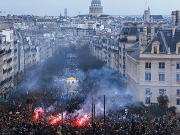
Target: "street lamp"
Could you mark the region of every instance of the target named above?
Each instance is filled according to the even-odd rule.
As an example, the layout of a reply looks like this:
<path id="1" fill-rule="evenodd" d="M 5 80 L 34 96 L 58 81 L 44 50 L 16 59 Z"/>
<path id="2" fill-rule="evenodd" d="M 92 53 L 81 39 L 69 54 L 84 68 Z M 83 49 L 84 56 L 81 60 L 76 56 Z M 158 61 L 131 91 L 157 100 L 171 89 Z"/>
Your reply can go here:
<path id="1" fill-rule="evenodd" d="M 126 107 L 125 110 L 126 117 L 127 119 L 128 110 Z"/>

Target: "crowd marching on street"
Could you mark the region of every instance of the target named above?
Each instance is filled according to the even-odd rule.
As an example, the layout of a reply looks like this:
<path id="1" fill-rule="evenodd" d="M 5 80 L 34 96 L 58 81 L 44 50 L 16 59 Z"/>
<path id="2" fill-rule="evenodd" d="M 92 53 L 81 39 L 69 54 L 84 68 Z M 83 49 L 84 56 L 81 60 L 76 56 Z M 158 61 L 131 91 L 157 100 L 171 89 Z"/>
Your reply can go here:
<path id="1" fill-rule="evenodd" d="M 31 118 L 34 116 L 29 116 L 28 112 L 23 108 L 17 111 L 6 113 L 0 113 L 0 135 L 104 135 L 102 134 L 111 135 L 179 135 L 180 133 L 180 118 L 177 116 L 163 116 L 162 118 L 158 117 L 152 117 L 149 121 L 145 116 L 141 116 L 138 114 L 132 114 L 124 115 L 120 113 L 122 112 L 117 111 L 111 112 L 106 115 L 106 124 L 104 124 L 104 122 L 103 118 L 98 118 L 92 123 L 90 122 L 83 125 L 72 125 L 70 124 L 65 122 L 60 124 L 58 123 L 54 124 L 50 124 L 43 120 L 35 121 Z"/>

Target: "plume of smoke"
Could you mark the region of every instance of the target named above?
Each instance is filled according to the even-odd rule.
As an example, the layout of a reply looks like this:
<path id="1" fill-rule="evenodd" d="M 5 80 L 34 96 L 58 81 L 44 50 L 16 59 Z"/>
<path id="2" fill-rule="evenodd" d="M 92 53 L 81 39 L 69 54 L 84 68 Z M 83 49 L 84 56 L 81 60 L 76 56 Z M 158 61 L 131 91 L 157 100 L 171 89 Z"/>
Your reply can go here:
<path id="1" fill-rule="evenodd" d="M 115 78 L 114 75 L 117 74 L 115 71 L 109 68 L 105 67 L 104 67 L 101 69 L 97 70 L 97 69 L 89 71 L 88 78 L 88 82 L 93 82 L 93 84 L 92 88 L 88 93 L 86 98 L 81 108 L 88 112 L 92 110 L 91 109 L 92 101 L 96 106 L 97 114 L 101 114 L 103 113 L 104 105 L 104 94 L 106 97 L 106 111 L 115 110 L 120 110 L 122 107 L 127 105 L 133 103 L 132 98 L 128 90 L 124 87 L 125 83 L 121 78 Z"/>
<path id="2" fill-rule="evenodd" d="M 49 106 L 51 107 L 46 108 L 46 112 L 54 112 L 55 109 L 53 105 Z"/>

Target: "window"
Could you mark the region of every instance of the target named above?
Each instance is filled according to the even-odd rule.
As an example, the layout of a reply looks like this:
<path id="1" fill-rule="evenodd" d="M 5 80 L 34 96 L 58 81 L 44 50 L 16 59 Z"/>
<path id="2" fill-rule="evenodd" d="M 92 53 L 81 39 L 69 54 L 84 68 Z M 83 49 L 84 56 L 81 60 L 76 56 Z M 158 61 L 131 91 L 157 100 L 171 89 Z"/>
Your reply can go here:
<path id="1" fill-rule="evenodd" d="M 164 62 L 160 62 L 159 65 L 159 69 L 164 69 L 165 67 L 165 63 Z"/>
<path id="2" fill-rule="evenodd" d="M 176 65 L 176 69 L 180 69 L 180 63 L 177 63 Z"/>
<path id="3" fill-rule="evenodd" d="M 146 97 L 145 100 L 145 104 L 150 104 L 150 97 Z"/>
<path id="4" fill-rule="evenodd" d="M 180 47 L 178 47 L 178 54 L 180 54 Z"/>
<path id="5" fill-rule="evenodd" d="M 150 89 L 151 88 L 147 88 L 145 89 L 146 91 L 147 92 L 144 94 L 149 95 L 151 94 Z"/>
<path id="6" fill-rule="evenodd" d="M 151 81 L 151 73 L 146 72 L 145 75 L 145 80 L 147 81 Z"/>
<path id="7" fill-rule="evenodd" d="M 177 105 L 180 105 L 180 99 L 177 99 Z"/>
<path id="8" fill-rule="evenodd" d="M 159 81 L 165 81 L 165 74 L 164 73 L 160 73 L 159 76 Z"/>
<path id="9" fill-rule="evenodd" d="M 180 73 L 177 73 L 176 75 L 176 79 L 179 83 L 180 79 Z"/>
<path id="10" fill-rule="evenodd" d="M 159 94 L 161 95 L 165 95 L 166 94 L 166 90 L 164 89 L 159 89 Z"/>
<path id="11" fill-rule="evenodd" d="M 145 68 L 151 68 L 151 63 L 145 63 Z"/>
<path id="12" fill-rule="evenodd" d="M 154 46 L 154 53 L 157 54 L 157 46 Z"/>
<path id="13" fill-rule="evenodd" d="M 179 96 L 180 98 L 180 89 L 178 89 L 177 92 L 177 96 Z"/>

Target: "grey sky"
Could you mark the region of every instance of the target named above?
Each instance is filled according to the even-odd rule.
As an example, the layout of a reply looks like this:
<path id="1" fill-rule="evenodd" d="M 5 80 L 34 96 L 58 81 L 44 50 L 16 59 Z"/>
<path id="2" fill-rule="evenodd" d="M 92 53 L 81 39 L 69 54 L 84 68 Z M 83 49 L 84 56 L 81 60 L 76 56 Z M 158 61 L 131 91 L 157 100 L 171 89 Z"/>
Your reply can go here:
<path id="1" fill-rule="evenodd" d="M 64 14 L 64 8 L 68 8 L 68 15 L 71 16 L 78 15 L 80 11 L 80 14 L 88 14 L 89 10 L 89 7 L 91 3 L 91 0 L 0 0 L 0 11 L 6 11 L 6 13 L 10 11 L 12 11 L 11 15 L 12 14 L 16 14 L 19 15 L 26 14 L 41 15 L 39 16 L 46 15 L 59 15 L 60 13 Z M 142 15 L 145 8 L 145 6 L 146 0 L 101 0 L 102 5 L 104 8 L 104 14 L 117 15 Z M 147 0 L 147 6 L 148 4 L 151 10 L 151 14 L 155 14 L 170 15 L 172 10 L 180 10 L 180 0 Z M 4 15 L 6 14 L 1 14 Z"/>

